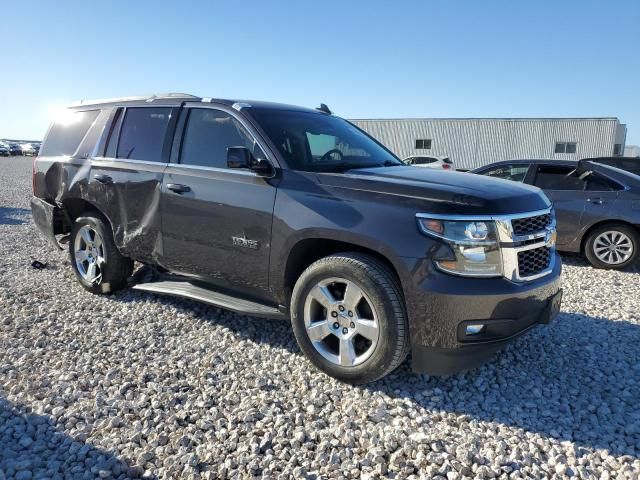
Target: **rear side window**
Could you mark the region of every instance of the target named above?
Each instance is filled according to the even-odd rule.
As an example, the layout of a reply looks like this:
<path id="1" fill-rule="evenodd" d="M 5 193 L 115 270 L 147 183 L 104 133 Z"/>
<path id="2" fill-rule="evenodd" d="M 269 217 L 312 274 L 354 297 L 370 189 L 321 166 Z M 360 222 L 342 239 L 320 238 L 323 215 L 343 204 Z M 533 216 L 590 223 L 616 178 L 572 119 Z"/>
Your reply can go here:
<path id="1" fill-rule="evenodd" d="M 40 152 L 40 156 L 51 156 L 72 155 L 77 149 L 88 130 L 99 114 L 100 110 L 91 110 L 87 111 L 67 111 L 54 122 L 51 127 Z"/>
<path id="2" fill-rule="evenodd" d="M 236 146 L 245 147 L 253 151 L 254 142 L 251 136 L 237 120 L 230 115 L 222 111 L 211 109 L 203 109 L 195 108 L 190 111 L 183 139 L 181 158 L 181 164 L 221 168 L 227 168 L 227 148 Z"/>
<path id="3" fill-rule="evenodd" d="M 610 180 L 599 175 L 594 173 L 587 178 L 587 190 L 592 191 L 614 191 L 621 190 L 624 188 L 616 182 Z"/>
<path id="4" fill-rule="evenodd" d="M 553 190 L 568 190 L 581 191 L 585 189 L 585 182 L 575 175 L 570 175 L 575 169 L 570 167 L 554 166 L 540 166 L 538 168 L 535 183 L 536 186 L 542 189 Z"/>
<path id="5" fill-rule="evenodd" d="M 116 158 L 142 160 L 156 162 L 162 162 L 162 153 L 165 137 L 171 114 L 171 108 L 157 107 L 133 107 L 126 110 L 121 129 Z"/>

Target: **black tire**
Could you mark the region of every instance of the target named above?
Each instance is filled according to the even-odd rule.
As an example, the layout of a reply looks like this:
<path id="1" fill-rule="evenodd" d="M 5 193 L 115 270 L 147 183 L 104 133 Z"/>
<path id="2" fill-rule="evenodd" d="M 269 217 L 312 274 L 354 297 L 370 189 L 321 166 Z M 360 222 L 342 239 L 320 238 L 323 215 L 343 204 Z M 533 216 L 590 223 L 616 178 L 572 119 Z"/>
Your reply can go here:
<path id="1" fill-rule="evenodd" d="M 640 235 L 634 227 L 619 223 L 609 223 L 600 226 L 591 231 L 585 242 L 584 251 L 585 256 L 591 265 L 596 268 L 607 269 L 622 269 L 636 262 L 638 258 L 640 246 Z M 596 256 L 595 245 L 597 237 L 607 232 L 616 232 L 621 233 L 629 239 L 632 247 L 632 252 L 628 259 L 619 263 L 610 263 L 603 261 Z"/>
<path id="2" fill-rule="evenodd" d="M 69 247 L 70 263 L 79 282 L 86 290 L 96 294 L 108 294 L 127 286 L 127 278 L 131 275 L 133 268 L 133 261 L 120 253 L 116 247 L 111 229 L 101 215 L 95 212 L 86 212 L 75 220 L 69 240 Z M 90 227 L 102 237 L 102 257 L 104 261 L 98 269 L 99 277 L 91 281 L 84 278 L 77 265 L 74 250 L 78 236 L 84 226 Z"/>
<path id="3" fill-rule="evenodd" d="M 297 281 L 293 291 L 291 303 L 291 320 L 294 333 L 299 346 L 315 367 L 333 377 L 351 384 L 362 384 L 374 381 L 385 376 L 397 368 L 405 359 L 409 350 L 409 331 L 404 299 L 397 277 L 386 265 L 369 255 L 351 252 L 346 252 L 325 257 L 310 265 L 301 275 Z M 368 357 L 360 364 L 349 366 L 343 366 L 328 360 L 314 347 L 305 327 L 305 302 L 312 289 L 320 282 L 337 277 L 342 278 L 354 283 L 366 296 L 377 313 L 378 333 L 377 343 Z M 323 310 L 323 314 L 329 318 L 329 313 Z"/>

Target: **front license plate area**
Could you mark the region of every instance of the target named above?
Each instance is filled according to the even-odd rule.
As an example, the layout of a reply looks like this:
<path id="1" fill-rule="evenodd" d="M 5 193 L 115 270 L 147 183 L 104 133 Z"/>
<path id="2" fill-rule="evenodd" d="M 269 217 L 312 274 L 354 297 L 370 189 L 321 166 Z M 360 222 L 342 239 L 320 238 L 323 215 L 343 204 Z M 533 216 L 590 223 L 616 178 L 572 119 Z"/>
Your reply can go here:
<path id="1" fill-rule="evenodd" d="M 550 324 L 559 313 L 561 308 L 563 290 L 561 288 L 550 300 L 547 308 L 545 313 L 542 318 L 541 323 Z"/>

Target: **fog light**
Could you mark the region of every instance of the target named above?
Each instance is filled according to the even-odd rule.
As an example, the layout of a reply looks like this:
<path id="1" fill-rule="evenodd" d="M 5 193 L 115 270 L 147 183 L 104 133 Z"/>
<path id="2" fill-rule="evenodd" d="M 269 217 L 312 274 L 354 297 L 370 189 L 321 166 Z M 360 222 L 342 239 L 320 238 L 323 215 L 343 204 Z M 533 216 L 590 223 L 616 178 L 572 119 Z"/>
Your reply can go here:
<path id="1" fill-rule="evenodd" d="M 484 324 L 472 324 L 466 326 L 465 331 L 466 335 L 476 335 L 481 333 L 484 329 Z"/>

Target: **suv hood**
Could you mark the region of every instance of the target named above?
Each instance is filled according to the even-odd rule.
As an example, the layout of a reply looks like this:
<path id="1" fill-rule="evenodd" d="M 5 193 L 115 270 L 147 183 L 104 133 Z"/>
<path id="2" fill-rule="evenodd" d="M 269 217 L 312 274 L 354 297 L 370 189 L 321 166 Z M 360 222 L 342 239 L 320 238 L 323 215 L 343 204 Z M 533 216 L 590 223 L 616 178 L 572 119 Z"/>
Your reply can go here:
<path id="1" fill-rule="evenodd" d="M 539 188 L 507 180 L 503 180 L 469 173 L 417 168 L 409 166 L 396 166 L 351 170 L 341 173 L 318 173 L 319 183 L 328 187 L 366 192 L 379 195 L 386 195 L 426 201 L 429 213 L 494 215 L 530 212 L 548 208 L 551 204 L 543 192 Z"/>

